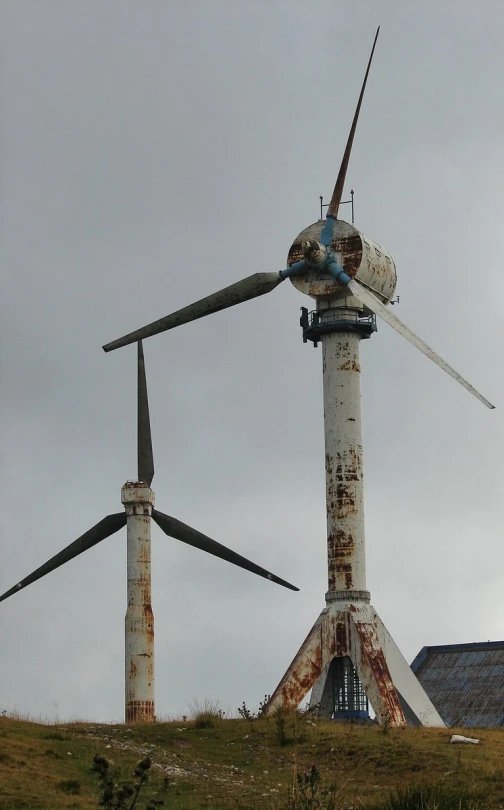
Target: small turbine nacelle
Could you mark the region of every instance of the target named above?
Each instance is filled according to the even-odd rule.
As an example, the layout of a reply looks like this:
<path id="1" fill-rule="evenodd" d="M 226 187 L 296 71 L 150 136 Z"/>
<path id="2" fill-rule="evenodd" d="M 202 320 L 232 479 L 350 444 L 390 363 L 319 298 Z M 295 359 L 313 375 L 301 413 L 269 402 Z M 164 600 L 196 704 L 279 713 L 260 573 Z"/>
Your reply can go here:
<path id="1" fill-rule="evenodd" d="M 359 231 L 353 225 L 337 219 L 331 245 L 327 248 L 319 241 L 325 223 L 321 220 L 305 228 L 295 239 L 288 253 L 287 262 L 288 267 L 304 259 L 307 265 L 304 271 L 291 277 L 291 282 L 299 291 L 316 299 L 325 299 L 325 307 L 328 299 L 341 299 L 349 296 L 349 290 L 329 272 L 328 266 L 331 256 L 349 277 L 354 278 L 374 293 L 382 303 L 387 304 L 394 296 L 397 280 L 395 264 L 391 256 L 379 245 Z"/>

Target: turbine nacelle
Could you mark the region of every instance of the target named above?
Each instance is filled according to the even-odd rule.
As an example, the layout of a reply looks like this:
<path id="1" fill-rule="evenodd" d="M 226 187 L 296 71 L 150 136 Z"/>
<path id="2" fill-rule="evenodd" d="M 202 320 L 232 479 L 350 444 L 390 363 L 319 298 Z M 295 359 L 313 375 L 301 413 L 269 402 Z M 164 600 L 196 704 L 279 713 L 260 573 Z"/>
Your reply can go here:
<path id="1" fill-rule="evenodd" d="M 339 301 L 352 295 L 347 288 L 348 280 L 354 279 L 363 284 L 377 296 L 382 303 L 388 303 L 394 296 L 397 280 L 395 264 L 388 252 L 352 225 L 342 220 L 335 220 L 331 239 L 329 245 L 324 245 L 321 240 L 326 222 L 319 220 L 306 228 L 298 235 L 292 244 L 287 257 L 288 276 L 298 291 L 313 298 L 324 300 L 324 308 L 332 300 Z M 290 275 L 289 270 L 294 266 L 300 268 Z"/>

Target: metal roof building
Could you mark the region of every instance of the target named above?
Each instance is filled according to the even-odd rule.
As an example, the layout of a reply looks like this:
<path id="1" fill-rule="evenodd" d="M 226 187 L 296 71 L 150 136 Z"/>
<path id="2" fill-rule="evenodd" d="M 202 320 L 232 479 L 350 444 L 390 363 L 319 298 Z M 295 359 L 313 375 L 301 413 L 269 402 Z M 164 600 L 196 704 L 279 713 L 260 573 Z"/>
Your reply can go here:
<path id="1" fill-rule="evenodd" d="M 504 725 L 504 641 L 448 645 L 424 647 L 415 658 L 411 667 L 434 705 L 446 724 L 450 726 L 477 727 L 495 727 Z"/>

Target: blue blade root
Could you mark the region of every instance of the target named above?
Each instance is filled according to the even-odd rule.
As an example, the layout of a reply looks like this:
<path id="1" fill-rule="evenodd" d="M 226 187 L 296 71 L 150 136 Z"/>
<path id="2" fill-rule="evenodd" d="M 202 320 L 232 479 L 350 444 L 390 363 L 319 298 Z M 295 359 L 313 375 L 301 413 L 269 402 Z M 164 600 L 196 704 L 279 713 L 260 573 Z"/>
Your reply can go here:
<path id="1" fill-rule="evenodd" d="M 321 234 L 320 241 L 324 246 L 329 247 L 332 241 L 336 224 L 336 218 L 328 215 Z"/>
<path id="2" fill-rule="evenodd" d="M 345 272 L 341 266 L 333 259 L 328 265 L 328 269 L 330 273 L 338 282 L 343 284 L 348 285 L 351 279 Z"/>
<path id="3" fill-rule="evenodd" d="M 280 277 L 283 279 L 294 277 L 300 275 L 305 271 L 306 267 L 306 262 L 304 259 L 295 263 L 291 266 L 284 270 L 280 271 Z"/>

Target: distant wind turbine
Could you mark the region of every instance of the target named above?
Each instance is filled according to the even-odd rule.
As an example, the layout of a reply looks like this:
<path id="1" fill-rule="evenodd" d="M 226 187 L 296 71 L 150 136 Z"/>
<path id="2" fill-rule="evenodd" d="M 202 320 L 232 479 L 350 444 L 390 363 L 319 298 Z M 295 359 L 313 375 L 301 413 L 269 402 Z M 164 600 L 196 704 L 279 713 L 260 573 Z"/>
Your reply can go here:
<path id="1" fill-rule="evenodd" d="M 136 482 L 126 482 L 121 491 L 121 500 L 126 511 L 109 515 L 0 597 L 1 602 L 58 568 L 113 534 L 126 525 L 127 529 L 127 609 L 125 619 L 125 715 L 127 723 L 150 722 L 155 721 L 154 680 L 154 621 L 151 603 L 151 516 L 166 535 L 167 535 L 292 590 L 300 590 L 294 586 L 182 522 L 154 508 L 154 494 L 151 488 L 154 472 L 154 467 L 146 376 L 142 343 L 138 341 L 138 402 L 137 447 L 138 474 Z"/>

